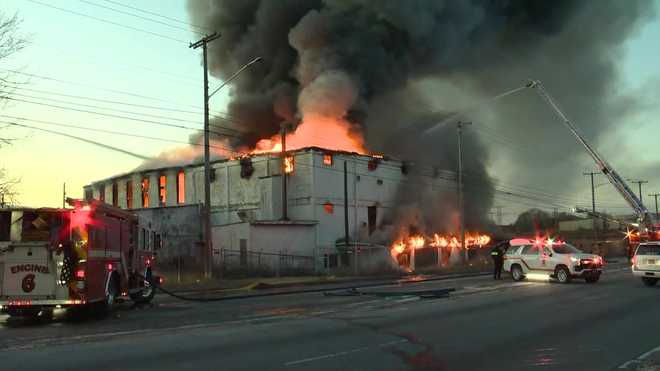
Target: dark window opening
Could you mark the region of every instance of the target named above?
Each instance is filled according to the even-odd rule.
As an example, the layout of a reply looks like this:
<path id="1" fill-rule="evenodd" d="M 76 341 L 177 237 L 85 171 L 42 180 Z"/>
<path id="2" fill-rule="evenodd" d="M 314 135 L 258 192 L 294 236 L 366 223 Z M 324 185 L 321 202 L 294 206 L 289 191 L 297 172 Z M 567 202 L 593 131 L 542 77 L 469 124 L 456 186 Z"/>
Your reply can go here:
<path id="1" fill-rule="evenodd" d="M 377 216 L 377 207 L 375 206 L 369 206 L 367 212 L 368 210 L 368 227 L 369 235 L 372 235 L 375 230 L 376 230 Z"/>
<path id="2" fill-rule="evenodd" d="M 101 185 L 99 188 L 99 199 L 101 202 L 105 202 L 105 185 Z"/>
<path id="3" fill-rule="evenodd" d="M 118 185 L 116 182 L 112 184 L 112 205 L 116 207 L 118 207 L 119 200 L 118 199 Z"/>
<path id="4" fill-rule="evenodd" d="M 3 211 L 1 212 L 0 213 L 0 241 L 10 241 L 11 219 L 11 212 L 9 211 Z"/>
<path id="5" fill-rule="evenodd" d="M 91 201 L 93 198 L 93 190 L 90 188 L 86 188 L 84 192 L 84 199 L 87 201 Z"/>
<path id="6" fill-rule="evenodd" d="M 126 204 L 129 209 L 133 207 L 133 184 L 130 180 L 126 182 Z"/>

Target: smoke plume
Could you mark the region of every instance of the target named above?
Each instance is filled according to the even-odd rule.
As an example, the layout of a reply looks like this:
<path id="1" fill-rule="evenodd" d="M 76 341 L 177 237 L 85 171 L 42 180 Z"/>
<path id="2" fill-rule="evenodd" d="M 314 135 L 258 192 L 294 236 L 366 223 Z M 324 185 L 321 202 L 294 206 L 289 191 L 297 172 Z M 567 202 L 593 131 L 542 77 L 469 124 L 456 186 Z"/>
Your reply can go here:
<path id="1" fill-rule="evenodd" d="M 453 123 L 428 135 L 422 131 L 450 112 L 460 109 L 472 100 L 488 97 L 521 85 L 529 78 L 540 79 L 590 139 L 596 140 L 616 124 L 626 110 L 616 110 L 623 98 L 617 94 L 618 78 L 617 64 L 623 54 L 623 42 L 656 12 L 651 0 L 554 1 L 496 0 L 447 1 L 435 0 L 388 0 L 370 1 L 348 0 L 189 0 L 187 6 L 192 22 L 222 34 L 209 48 L 210 72 L 218 78 L 226 78 L 248 61 L 259 55 L 265 62 L 246 71 L 232 86 L 232 100 L 228 107 L 230 116 L 249 133 L 232 144 L 250 146 L 277 133 L 281 121 L 298 117 L 308 121 L 316 115 L 345 126 L 351 134 L 362 137 L 367 150 L 387 153 L 413 162 L 411 176 L 421 184 L 429 176 L 427 166 L 456 171 L 456 127 Z M 574 157 L 583 152 L 557 123 L 544 103 L 529 92 L 461 117 L 474 125 L 465 129 L 465 159 L 468 224 L 481 224 L 492 204 L 494 188 L 486 169 L 500 172 L 498 178 L 514 178 L 521 183 L 572 186 L 572 180 L 557 180 L 559 173 L 576 177 Z M 426 222 L 434 226 L 451 224 L 449 213 L 432 212 L 455 206 L 454 191 L 442 192 L 426 187 L 401 189 L 401 200 L 407 204 L 418 204 Z M 512 152 L 505 162 L 490 163 L 487 148 Z M 517 142 L 531 152 L 518 154 Z M 496 142 L 493 131 L 509 140 Z M 226 124 L 218 117 L 213 124 Z"/>

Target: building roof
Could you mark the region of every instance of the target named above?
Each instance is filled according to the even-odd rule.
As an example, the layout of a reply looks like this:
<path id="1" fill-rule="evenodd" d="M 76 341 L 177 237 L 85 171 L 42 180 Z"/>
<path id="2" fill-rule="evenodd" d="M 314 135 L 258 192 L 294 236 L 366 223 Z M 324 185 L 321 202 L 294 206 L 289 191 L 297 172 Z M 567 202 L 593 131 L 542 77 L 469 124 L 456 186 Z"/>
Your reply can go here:
<path id="1" fill-rule="evenodd" d="M 168 170 L 173 170 L 203 166 L 203 162 L 193 162 L 189 164 L 142 169 L 123 173 L 99 180 L 90 182 L 87 186 L 99 183 L 106 183 L 116 179 L 123 178 L 135 174 L 159 172 L 164 172 Z M 314 146 L 311 146 L 288 151 L 286 153 L 319 152 L 333 154 L 339 154 L 349 156 L 354 156 L 372 158 L 376 158 L 385 161 L 401 161 L 390 156 L 380 155 L 376 155 L 362 154 L 355 152 L 328 149 Z M 279 153 L 270 152 L 244 156 L 244 157 L 255 158 L 273 157 L 278 159 Z M 211 161 L 210 165 L 234 161 L 239 161 L 241 158 L 224 158 Z"/>

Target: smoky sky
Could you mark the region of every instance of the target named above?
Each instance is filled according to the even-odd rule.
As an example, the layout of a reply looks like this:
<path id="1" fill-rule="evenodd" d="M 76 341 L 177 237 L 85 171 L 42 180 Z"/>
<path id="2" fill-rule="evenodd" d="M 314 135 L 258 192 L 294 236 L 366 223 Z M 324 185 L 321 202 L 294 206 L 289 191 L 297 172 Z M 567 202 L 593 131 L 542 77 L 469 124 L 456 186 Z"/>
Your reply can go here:
<path id="1" fill-rule="evenodd" d="M 529 78 L 540 79 L 589 139 L 595 140 L 618 125 L 625 112 L 635 105 L 634 97 L 623 97 L 619 89 L 618 66 L 624 54 L 624 43 L 638 28 L 655 15 L 655 7 L 652 1 L 504 0 L 407 0 L 360 1 L 356 0 L 189 0 L 187 6 L 192 23 L 217 31 L 222 36 L 209 46 L 210 74 L 224 79 L 257 55 L 263 58 L 262 63 L 244 72 L 232 85 L 228 114 L 248 133 L 240 141 L 248 145 L 276 133 L 281 122 L 301 115 L 301 103 L 317 89 L 332 89 L 333 84 L 318 84 L 333 79 L 346 82 L 355 89 L 349 101 L 343 92 L 327 91 L 328 103 L 340 105 L 342 118 L 352 123 L 353 131 L 363 134 L 367 150 L 387 153 L 415 162 L 455 170 L 456 150 L 455 126 L 441 129 L 428 136 L 419 130 L 443 112 L 451 112 L 469 104 L 468 98 L 491 96 L 521 85 Z M 486 113 L 467 113 L 465 118 L 474 121 L 473 129 L 466 136 L 467 170 L 474 174 L 472 196 L 467 206 L 482 216 L 492 205 L 493 187 L 486 172 L 488 166 L 515 173 L 523 184 L 540 183 L 572 187 L 573 181 L 557 182 L 556 174 L 571 173 L 571 160 L 584 154 L 565 131 L 558 127 L 547 106 L 536 96 L 530 93 L 499 102 Z M 499 149 L 478 128 L 480 120 L 508 137 L 537 149 L 529 154 L 511 157 L 508 164 L 491 164 L 487 152 Z M 219 118 L 213 123 L 225 125 Z"/>

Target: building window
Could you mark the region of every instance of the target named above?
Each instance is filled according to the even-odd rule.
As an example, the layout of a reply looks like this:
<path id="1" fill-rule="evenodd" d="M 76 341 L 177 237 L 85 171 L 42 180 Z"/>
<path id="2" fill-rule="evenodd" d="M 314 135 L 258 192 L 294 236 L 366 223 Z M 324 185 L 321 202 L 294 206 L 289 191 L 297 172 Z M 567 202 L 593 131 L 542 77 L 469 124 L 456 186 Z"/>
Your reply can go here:
<path id="1" fill-rule="evenodd" d="M 284 170 L 286 174 L 289 174 L 293 172 L 294 170 L 294 159 L 292 156 L 288 156 L 284 158 Z"/>
<path id="2" fill-rule="evenodd" d="M 180 170 L 177 175 L 177 203 L 180 204 L 184 204 L 185 202 L 185 174 L 183 170 Z"/>
<path id="3" fill-rule="evenodd" d="M 159 178 L 159 204 L 163 207 L 166 203 L 166 189 L 167 177 L 164 175 L 160 175 Z"/>
<path id="4" fill-rule="evenodd" d="M 90 188 L 86 188 L 84 192 L 84 199 L 87 201 L 91 201 L 93 198 L 93 190 Z"/>
<path id="5" fill-rule="evenodd" d="M 330 154 L 324 154 L 323 157 L 323 161 L 324 165 L 331 166 L 333 165 L 333 156 Z"/>
<path id="6" fill-rule="evenodd" d="M 330 202 L 329 201 L 323 204 L 324 211 L 328 214 L 333 214 L 334 210 L 334 205 Z"/>
<path id="7" fill-rule="evenodd" d="M 142 206 L 143 208 L 149 207 L 149 178 L 146 177 L 142 179 L 141 186 Z"/>
<path id="8" fill-rule="evenodd" d="M 101 202 L 105 202 L 105 185 L 101 185 L 99 188 L 99 199 Z"/>
<path id="9" fill-rule="evenodd" d="M 126 182 L 126 191 L 125 189 L 126 194 L 126 198 L 127 208 L 129 208 L 129 209 L 133 207 L 133 184 L 131 180 L 130 180 Z"/>
<path id="10" fill-rule="evenodd" d="M 371 235 L 375 232 L 377 223 L 377 207 L 375 206 L 368 206 L 368 227 L 369 235 Z"/>
<path id="11" fill-rule="evenodd" d="M 112 185 L 112 204 L 114 207 L 118 207 L 118 202 L 119 204 L 118 197 L 118 185 L 115 181 Z"/>

